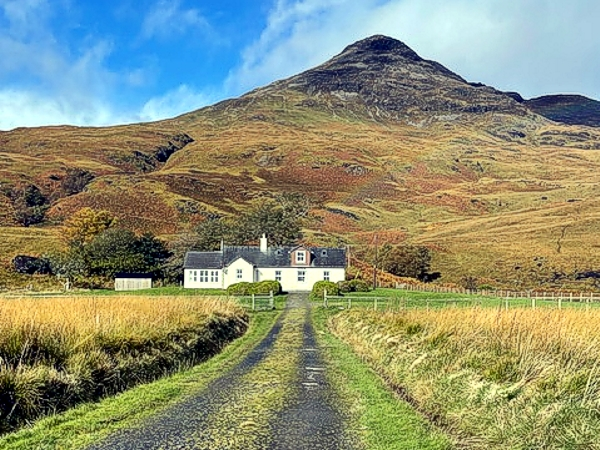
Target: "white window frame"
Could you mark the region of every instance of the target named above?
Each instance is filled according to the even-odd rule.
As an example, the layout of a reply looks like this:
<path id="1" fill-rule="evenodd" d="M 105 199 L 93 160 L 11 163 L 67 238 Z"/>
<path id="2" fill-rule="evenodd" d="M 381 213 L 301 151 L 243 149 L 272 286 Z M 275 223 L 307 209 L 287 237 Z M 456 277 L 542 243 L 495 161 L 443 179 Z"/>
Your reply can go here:
<path id="1" fill-rule="evenodd" d="M 297 251 L 296 256 L 296 263 L 299 264 L 306 264 L 306 252 L 304 251 Z"/>
<path id="2" fill-rule="evenodd" d="M 275 280 L 279 282 L 283 281 L 282 280 L 282 271 L 280 270 L 276 270 L 275 273 Z"/>
<path id="3" fill-rule="evenodd" d="M 243 278 L 243 269 L 237 269 L 236 272 L 236 279 L 238 280 L 242 280 Z"/>
<path id="4" fill-rule="evenodd" d="M 298 270 L 297 277 L 297 281 L 300 283 L 304 283 L 306 280 L 306 270 L 302 269 L 300 270 Z"/>
<path id="5" fill-rule="evenodd" d="M 330 271 L 328 270 L 323 272 L 323 280 L 326 281 L 330 281 Z"/>
<path id="6" fill-rule="evenodd" d="M 199 274 L 199 279 L 200 283 L 208 283 L 209 277 L 209 271 L 207 270 L 201 270 Z"/>
<path id="7" fill-rule="evenodd" d="M 211 283 L 218 283 L 219 281 L 219 272 L 217 271 L 211 271 L 211 275 L 210 279 Z"/>
<path id="8" fill-rule="evenodd" d="M 196 282 L 198 281 L 198 271 L 195 270 L 191 273 L 193 273 L 193 281 Z"/>

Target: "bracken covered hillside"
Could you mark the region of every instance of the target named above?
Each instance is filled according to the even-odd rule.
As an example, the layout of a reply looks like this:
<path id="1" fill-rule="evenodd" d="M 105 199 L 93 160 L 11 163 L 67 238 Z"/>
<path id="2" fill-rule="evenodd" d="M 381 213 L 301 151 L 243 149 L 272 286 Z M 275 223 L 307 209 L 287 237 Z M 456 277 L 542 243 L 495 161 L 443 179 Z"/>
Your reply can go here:
<path id="1" fill-rule="evenodd" d="M 111 128 L 52 128 L 22 129 L 0 134 L 0 194 L 2 230 L 14 236 L 0 245 L 8 256 L 19 250 L 11 242 L 25 246 L 30 229 L 16 228 L 9 191 L 17 186 L 35 185 L 48 200 L 47 222 L 56 224 L 83 205 L 110 210 L 128 227 L 171 236 L 214 214 L 232 214 L 253 198 L 289 191 L 304 192 L 312 201 L 314 218 L 306 235 L 311 242 L 332 242 L 340 237 L 352 244 L 371 242 L 376 232 L 393 243 L 408 242 L 429 245 L 434 251 L 434 270 L 440 270 L 448 282 L 468 274 L 511 283 L 559 271 L 576 272 L 595 270 L 600 266 L 600 238 L 596 231 L 600 218 L 597 175 L 600 164 L 600 130 L 592 127 L 562 125 L 537 114 L 513 97 L 484 85 L 469 83 L 437 62 L 424 60 L 403 43 L 383 36 L 376 36 L 352 45 L 324 65 L 233 99 L 164 122 Z M 77 189 L 65 189 L 77 178 L 82 178 Z M 53 226 L 32 233 L 53 233 Z"/>

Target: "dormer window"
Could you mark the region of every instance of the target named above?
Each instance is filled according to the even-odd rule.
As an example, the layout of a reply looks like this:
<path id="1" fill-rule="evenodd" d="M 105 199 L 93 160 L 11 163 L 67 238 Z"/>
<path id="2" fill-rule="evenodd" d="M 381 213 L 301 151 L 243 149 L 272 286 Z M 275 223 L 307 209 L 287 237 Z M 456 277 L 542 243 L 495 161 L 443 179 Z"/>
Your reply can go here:
<path id="1" fill-rule="evenodd" d="M 321 256 L 326 257 L 328 256 L 327 250 L 322 250 L 321 255 Z"/>
<path id="2" fill-rule="evenodd" d="M 304 251 L 298 251 L 296 254 L 296 262 L 299 264 L 305 264 L 306 262 L 306 252 Z"/>
<path id="3" fill-rule="evenodd" d="M 281 256 L 283 253 L 281 249 L 277 249 L 276 251 L 276 255 L 279 256 Z"/>

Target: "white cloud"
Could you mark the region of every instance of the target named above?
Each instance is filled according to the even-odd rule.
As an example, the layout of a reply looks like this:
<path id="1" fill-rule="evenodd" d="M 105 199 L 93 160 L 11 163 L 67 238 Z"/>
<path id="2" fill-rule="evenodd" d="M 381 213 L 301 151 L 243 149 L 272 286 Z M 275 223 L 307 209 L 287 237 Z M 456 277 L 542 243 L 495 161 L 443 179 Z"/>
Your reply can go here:
<path id="1" fill-rule="evenodd" d="M 501 88 L 518 90 L 529 96 L 565 91 L 578 92 L 600 98 L 600 87 L 597 82 L 600 74 L 600 59 L 596 50 L 600 45 L 600 36 L 597 32 L 597 19 L 600 15 L 600 4 L 586 0 L 525 0 L 519 3 L 499 0 L 279 0 L 270 14 L 267 26 L 258 40 L 244 50 L 241 65 L 231 72 L 227 82 L 228 91 L 237 94 L 280 78 L 289 76 L 323 62 L 354 41 L 375 34 L 385 34 L 402 40 L 425 58 L 437 60 L 467 79 L 484 82 Z"/>
<path id="2" fill-rule="evenodd" d="M 139 120 L 144 121 L 153 121 L 170 118 L 204 107 L 214 102 L 216 97 L 208 93 L 196 91 L 188 85 L 184 84 L 173 90 L 168 92 L 161 96 L 153 98 L 144 105 L 139 115 Z"/>
<path id="3" fill-rule="evenodd" d="M 75 50 L 73 43 L 59 42 L 48 22 L 52 16 L 61 12 L 57 6 L 54 10 L 46 0 L 0 0 L 0 23 L 6 26 L 0 37 L 0 116 L 0 130 L 6 130 L 21 126 L 33 126 L 67 124 L 96 126 L 135 121 L 137 114 L 116 110 L 109 100 L 119 85 L 138 85 L 144 82 L 145 73 L 141 70 L 123 70 L 122 74 L 107 69 L 107 60 L 113 49 L 110 41 L 86 39 L 85 44 Z"/>
<path id="4" fill-rule="evenodd" d="M 6 89 L 0 91 L 0 129 L 11 129 L 24 126 L 31 127 L 49 125 L 59 125 L 63 124 L 76 125 L 87 125 L 92 123 L 96 125 L 106 125 L 114 123 L 115 118 L 109 106 L 96 102 L 81 107 L 68 99 L 27 91 Z"/>
<path id="5" fill-rule="evenodd" d="M 146 39 L 157 38 L 166 39 L 176 34 L 182 34 L 192 29 L 200 30 L 206 33 L 211 28 L 208 22 L 198 9 L 186 9 L 182 8 L 180 0 L 159 0 L 145 17 L 142 27 L 142 37 Z"/>

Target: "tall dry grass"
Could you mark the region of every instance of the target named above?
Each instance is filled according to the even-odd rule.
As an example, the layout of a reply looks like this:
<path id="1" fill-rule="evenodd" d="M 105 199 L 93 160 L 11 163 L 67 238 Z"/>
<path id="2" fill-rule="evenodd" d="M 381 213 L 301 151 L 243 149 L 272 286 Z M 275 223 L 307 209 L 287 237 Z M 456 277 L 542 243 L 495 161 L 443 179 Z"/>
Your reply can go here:
<path id="1" fill-rule="evenodd" d="M 576 310 L 538 310 L 524 309 L 505 311 L 486 309 L 445 309 L 437 311 L 411 311 L 383 314 L 361 311 L 344 312 L 331 320 L 332 329 L 364 356 L 375 364 L 378 371 L 396 385 L 404 388 L 423 412 L 434 419 L 468 448 L 505 449 L 600 449 L 600 312 Z"/>
<path id="2" fill-rule="evenodd" d="M 123 390 L 138 383 L 152 380 L 183 367 L 188 367 L 216 353 L 228 342 L 245 332 L 248 322 L 246 313 L 233 302 L 216 298 L 112 296 L 101 298 L 84 297 L 39 299 L 0 300 L 0 431 L 7 431 L 47 413 L 63 410 L 78 403 L 92 401 Z"/>

